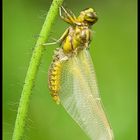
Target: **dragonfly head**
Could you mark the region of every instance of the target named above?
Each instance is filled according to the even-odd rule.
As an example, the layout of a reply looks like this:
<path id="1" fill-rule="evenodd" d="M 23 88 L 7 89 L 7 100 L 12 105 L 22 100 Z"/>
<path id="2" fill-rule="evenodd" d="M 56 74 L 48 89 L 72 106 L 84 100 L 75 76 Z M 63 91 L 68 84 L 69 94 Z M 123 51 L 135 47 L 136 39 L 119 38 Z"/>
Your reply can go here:
<path id="1" fill-rule="evenodd" d="M 84 9 L 83 11 L 81 11 L 79 16 L 78 19 L 79 20 L 82 22 L 86 23 L 90 26 L 94 24 L 95 23 L 97 23 L 95 22 L 99 19 L 98 18 L 94 9 L 90 8 L 88 8 Z"/>

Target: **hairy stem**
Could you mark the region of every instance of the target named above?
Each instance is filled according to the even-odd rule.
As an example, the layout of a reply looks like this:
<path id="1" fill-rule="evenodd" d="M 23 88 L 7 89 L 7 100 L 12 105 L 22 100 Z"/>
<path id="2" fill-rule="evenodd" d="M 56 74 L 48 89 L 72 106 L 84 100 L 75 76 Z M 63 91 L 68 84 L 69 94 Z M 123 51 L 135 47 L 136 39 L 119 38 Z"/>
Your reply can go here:
<path id="1" fill-rule="evenodd" d="M 16 119 L 15 124 L 12 140 L 21 140 L 23 136 L 25 126 L 25 122 L 28 111 L 29 104 L 31 92 L 34 85 L 35 80 L 37 73 L 41 60 L 43 54 L 45 50 L 45 48 L 42 44 L 46 43 L 46 42 L 48 39 L 49 35 L 52 25 L 54 22 L 56 15 L 57 17 L 59 7 L 62 4 L 63 0 L 53 0 L 53 1 L 50 8 L 45 21 L 44 23 L 38 39 L 32 55 L 28 69 L 26 76 L 25 81 L 22 92 L 19 105 Z"/>

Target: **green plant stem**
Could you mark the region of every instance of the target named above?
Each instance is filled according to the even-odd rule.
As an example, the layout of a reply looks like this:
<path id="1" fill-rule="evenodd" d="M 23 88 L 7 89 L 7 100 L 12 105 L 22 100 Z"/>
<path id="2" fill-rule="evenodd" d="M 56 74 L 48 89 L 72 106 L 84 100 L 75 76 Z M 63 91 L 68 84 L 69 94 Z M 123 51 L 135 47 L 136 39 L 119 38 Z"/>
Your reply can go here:
<path id="1" fill-rule="evenodd" d="M 62 4 L 63 0 L 53 0 L 53 1 L 50 8 L 45 21 L 43 25 L 42 29 L 40 33 L 40 36 L 37 41 L 36 46 L 33 52 L 28 69 L 26 76 L 25 81 L 22 92 L 18 109 L 15 125 L 13 135 L 12 140 L 21 140 L 23 136 L 25 126 L 25 122 L 28 111 L 29 104 L 31 92 L 34 85 L 35 80 L 37 73 L 41 60 L 43 54 L 45 50 L 45 46 L 41 45 L 44 44 L 48 39 L 49 35 L 52 25 L 54 22 L 56 15 L 57 17 L 59 7 Z"/>

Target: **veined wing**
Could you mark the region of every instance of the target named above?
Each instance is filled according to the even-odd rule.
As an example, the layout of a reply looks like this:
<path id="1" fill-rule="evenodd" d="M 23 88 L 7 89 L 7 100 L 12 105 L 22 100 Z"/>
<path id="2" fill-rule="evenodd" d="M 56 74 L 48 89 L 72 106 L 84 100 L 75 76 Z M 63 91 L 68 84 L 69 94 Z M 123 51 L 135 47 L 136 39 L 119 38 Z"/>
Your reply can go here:
<path id="1" fill-rule="evenodd" d="M 89 53 L 86 49 L 82 51 L 76 56 L 74 56 L 67 61 L 62 64 L 62 73 L 60 83 L 60 94 L 59 92 L 61 102 L 64 107 L 69 114 L 85 132 L 92 140 L 111 140 L 113 139 L 113 135 L 107 119 L 103 110 L 100 99 L 96 81 L 95 77 L 95 73 L 93 67 L 92 61 Z"/>

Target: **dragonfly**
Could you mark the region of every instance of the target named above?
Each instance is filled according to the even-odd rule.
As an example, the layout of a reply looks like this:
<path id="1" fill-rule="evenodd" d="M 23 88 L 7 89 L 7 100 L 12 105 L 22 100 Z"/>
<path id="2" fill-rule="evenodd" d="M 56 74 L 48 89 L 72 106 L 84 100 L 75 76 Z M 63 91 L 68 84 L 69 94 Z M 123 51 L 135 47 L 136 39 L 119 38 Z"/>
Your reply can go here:
<path id="1" fill-rule="evenodd" d="M 67 11 L 64 7 L 60 7 L 59 11 L 61 19 L 70 25 L 63 34 L 57 41 L 50 43 L 45 44 L 47 45 L 56 44 L 58 43 L 61 47 L 55 49 L 53 59 L 49 69 L 48 76 L 48 83 L 52 98 L 58 104 L 62 104 L 62 105 L 70 116 L 71 116 L 87 135 L 91 140 L 114 140 L 113 132 L 105 113 L 103 107 L 99 93 L 93 62 L 89 51 L 91 40 L 92 40 L 93 32 L 91 28 L 97 21 L 98 19 L 96 12 L 93 8 L 87 8 L 81 11 L 77 18 L 72 11 L 68 10 Z"/>

